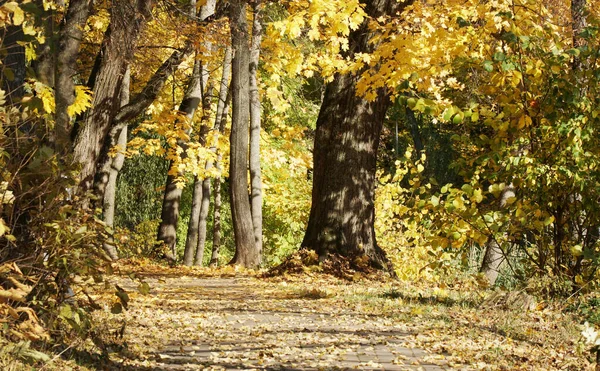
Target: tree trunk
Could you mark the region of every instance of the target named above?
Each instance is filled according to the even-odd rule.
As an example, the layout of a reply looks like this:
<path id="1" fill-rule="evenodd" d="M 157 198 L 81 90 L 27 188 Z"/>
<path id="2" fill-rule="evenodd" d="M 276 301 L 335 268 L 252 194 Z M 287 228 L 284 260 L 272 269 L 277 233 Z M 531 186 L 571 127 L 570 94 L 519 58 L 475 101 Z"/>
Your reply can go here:
<path id="1" fill-rule="evenodd" d="M 208 177 L 202 181 L 202 196 L 200 213 L 198 223 L 198 235 L 194 265 L 201 266 L 203 261 L 207 231 L 207 222 L 210 204 L 212 178 Z M 223 71 L 220 85 L 219 96 L 215 118 L 214 131 L 216 133 L 222 132 L 226 121 L 226 107 L 229 88 L 229 82 L 231 74 L 231 49 L 229 46 L 225 52 L 225 59 L 223 65 Z M 205 169 L 209 170 L 214 166 L 214 162 L 209 159 L 206 163 Z M 217 153 L 217 143 L 213 142 L 210 148 L 213 153 Z"/>
<path id="2" fill-rule="evenodd" d="M 505 254 L 494 235 L 490 235 L 486 244 L 486 248 L 480 271 L 480 272 L 484 274 L 490 285 L 494 285 L 499 273 L 500 268 L 505 258 Z M 512 197 L 515 197 L 515 191 L 513 186 L 511 185 L 505 187 L 500 196 L 500 209 L 506 208 L 507 200 Z"/>
<path id="3" fill-rule="evenodd" d="M 127 124 L 121 130 L 113 134 L 110 139 L 111 147 L 115 144 L 120 148 L 115 156 L 106 162 L 108 169 L 102 169 L 101 172 L 102 179 L 105 180 L 103 195 L 103 215 L 105 224 L 112 229 L 114 226 L 114 222 L 116 191 L 118 175 L 123 166 L 125 159 L 124 151 L 127 144 Z M 130 70 L 128 67 L 124 77 L 120 96 L 121 106 L 125 106 L 129 101 L 130 79 Z M 108 256 L 113 260 L 118 260 L 118 253 L 111 235 L 104 244 L 103 247 Z"/>
<path id="4" fill-rule="evenodd" d="M 163 241 L 172 255 L 168 259 L 174 262 L 176 259 L 176 236 L 179 213 L 179 209 L 180 201 L 183 189 L 176 184 L 177 177 L 170 174 L 167 177 L 161 215 L 161 223 L 159 227 L 157 241 Z M 196 110 L 201 100 L 201 82 L 200 61 L 196 59 L 194 65 L 192 75 L 184 96 L 179 108 L 179 111 L 185 114 L 187 120 L 192 120 Z M 193 252 L 189 256 L 187 249 L 184 255 L 184 264 L 190 265 L 193 258 Z M 181 147 L 186 145 L 184 143 L 180 143 Z"/>
<path id="5" fill-rule="evenodd" d="M 186 242 L 185 255 L 190 257 L 183 262 L 187 265 L 192 265 L 191 256 L 194 257 L 193 265 L 202 266 L 204 250 L 204 244 L 206 236 L 206 223 L 202 223 L 202 219 L 206 219 L 208 212 L 209 204 L 206 203 L 205 199 L 210 197 L 210 178 L 201 179 L 195 176 L 194 183 L 194 190 L 192 204 L 192 213 L 190 217 Z M 201 127 L 199 137 L 199 142 L 202 146 L 206 146 L 206 140 L 209 130 L 206 124 L 210 115 L 210 112 L 214 87 L 210 81 L 210 73 L 205 64 L 202 64 L 201 70 L 203 97 L 203 116 L 201 120 Z M 214 14 L 216 5 L 216 1 L 210 0 L 202 7 L 201 16 L 208 17 Z M 208 52 L 212 52 L 212 43 L 206 41 L 205 48 Z"/>
<path id="6" fill-rule="evenodd" d="M 183 264 L 190 267 L 194 262 L 194 258 L 197 253 L 196 250 L 198 242 L 198 231 L 202 200 L 202 191 L 203 193 L 202 181 L 197 175 L 194 178 L 193 188 L 192 203 L 190 217 L 188 224 L 188 228 L 184 253 L 184 259 Z"/>
<path id="7" fill-rule="evenodd" d="M 311 209 L 306 233 L 302 245 L 317 252 L 321 260 L 325 260 L 332 255 L 340 255 L 347 258 L 366 257 L 372 266 L 393 271 L 384 251 L 377 245 L 374 228 L 374 199 L 377 153 L 382 126 L 390 101 L 388 92 L 380 88 L 374 100 L 370 102 L 356 95 L 356 83 L 361 72 L 354 74 L 337 74 L 332 82 L 328 84 L 318 118 L 314 148 L 314 171 Z M 350 55 L 345 56 L 352 58 L 352 53 L 370 53 L 374 46 L 368 43 L 371 36 L 366 22 L 350 34 Z M 360 2 L 365 4 L 365 10 L 371 18 L 395 14 L 397 9 L 402 6 L 407 6 L 410 2 L 400 4 L 393 0 L 375 0 Z"/>
<path id="8" fill-rule="evenodd" d="M 76 63 L 78 56 L 80 44 L 83 37 L 83 32 L 89 13 L 89 0 L 70 0 L 67 12 L 60 28 L 59 35 L 55 75 L 55 119 L 54 142 L 56 151 L 64 153 L 70 148 L 70 142 L 71 120 L 66 109 L 73 103 L 75 97 L 73 77 L 76 75 Z"/>
<path id="9" fill-rule="evenodd" d="M 102 60 L 94 82 L 92 105 L 85 114 L 76 137 L 74 147 L 74 160 L 81 165 L 80 180 L 80 190 L 84 192 L 91 188 L 96 171 L 96 165 L 105 140 L 110 130 L 113 119 L 120 106 L 118 97 L 126 68 L 133 55 L 135 47 L 140 31 L 150 14 L 151 4 L 150 0 L 114 0 L 111 9 L 111 17 L 110 30 L 103 41 L 102 52 Z"/>
<path id="10" fill-rule="evenodd" d="M 221 187 L 222 179 L 220 176 L 215 179 L 214 200 L 213 225 L 213 241 L 212 252 L 210 261 L 209 266 L 214 267 L 218 266 L 219 254 L 220 247 L 221 243 L 221 208 L 222 204 L 221 195 Z M 220 166 L 217 161 L 217 167 L 221 167 Z"/>
<path id="11" fill-rule="evenodd" d="M 258 86 L 257 77 L 260 52 L 263 29 L 262 28 L 262 4 L 260 0 L 255 0 L 252 5 L 254 15 L 252 39 L 250 55 L 250 143 L 250 161 L 249 165 L 251 182 L 251 205 L 252 219 L 256 248 L 260 256 L 262 256 L 263 245 L 262 230 L 262 189 L 260 156 L 261 107 Z"/>
<path id="12" fill-rule="evenodd" d="M 166 244 L 172 256 L 166 257 L 174 263 L 176 260 L 176 244 L 177 238 L 176 234 L 179 215 L 179 205 L 183 189 L 179 188 L 176 183 L 176 176 L 168 175 L 166 180 L 165 193 L 161 214 L 161 222 L 158 232 L 157 240 L 162 241 Z M 200 59 L 195 57 L 192 75 L 188 84 L 185 95 L 179 108 L 180 112 L 184 113 L 187 119 L 191 122 L 202 99 L 203 88 L 206 84 L 205 76 Z M 215 0 L 208 0 L 202 7 L 200 11 L 200 19 L 205 20 L 215 13 Z M 193 248 L 189 247 L 186 239 L 186 247 L 184 251 L 184 264 L 188 266 L 192 264 L 194 253 Z M 190 17 L 196 17 L 196 0 L 190 1 Z M 178 145 L 185 147 L 187 144 L 179 142 Z M 192 205 L 192 214 L 190 218 L 194 217 L 194 208 Z M 188 230 L 188 233 L 194 233 L 195 225 L 192 231 Z M 194 195 L 197 191 L 195 185 L 194 184 Z M 182 155 L 186 155 L 184 150 Z"/>
<path id="13" fill-rule="evenodd" d="M 255 244 L 248 190 L 248 181 L 247 168 L 248 162 L 249 112 L 250 108 L 249 97 L 249 64 L 250 60 L 249 39 L 246 16 L 247 0 L 233 0 L 230 4 L 230 24 L 234 54 L 232 65 L 232 124 L 230 140 L 230 190 L 233 226 L 236 250 L 231 263 L 250 268 L 254 268 L 258 266 L 261 260 L 260 253 Z"/>
<path id="14" fill-rule="evenodd" d="M 213 241 L 212 252 L 210 262 L 210 266 L 214 267 L 218 265 L 219 253 L 221 242 L 221 208 L 222 206 L 221 191 L 222 178 L 219 174 L 215 179 L 215 191 L 213 217 Z M 222 113 L 219 115 L 220 119 L 219 129 L 220 133 L 224 131 L 227 119 L 227 116 L 231 102 L 231 90 L 227 89 L 226 97 Z M 222 155 L 217 147 L 216 154 L 215 167 L 220 175 L 222 169 L 221 167 Z M 229 67 L 231 67 L 231 50 L 228 50 L 230 58 L 229 61 Z M 223 89 L 223 85 L 221 85 L 221 89 Z M 222 94 L 220 100 L 222 100 Z"/>
<path id="15" fill-rule="evenodd" d="M 24 40 L 24 34 L 21 26 L 9 26 L 4 29 L 0 42 L 3 55 L 2 62 L 2 69 L 1 73 L 2 87 L 6 94 L 7 102 L 10 106 L 20 104 L 23 93 L 23 86 L 25 79 L 26 72 L 25 49 L 20 43 Z M 11 78 L 7 77 L 12 74 Z"/>

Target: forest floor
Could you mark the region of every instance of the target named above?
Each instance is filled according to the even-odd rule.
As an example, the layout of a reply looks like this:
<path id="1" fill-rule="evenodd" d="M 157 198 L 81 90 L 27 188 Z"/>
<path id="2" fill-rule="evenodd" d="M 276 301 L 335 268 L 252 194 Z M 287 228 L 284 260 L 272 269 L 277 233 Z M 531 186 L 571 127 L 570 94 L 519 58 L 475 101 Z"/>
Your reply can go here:
<path id="1" fill-rule="evenodd" d="M 342 280 L 309 271 L 301 275 L 287 275 L 265 278 L 228 268 L 218 270 L 147 267 L 138 266 L 135 275 L 115 275 L 108 278 L 110 285 L 128 293 L 128 309 L 120 314 L 111 314 L 109 295 L 104 298 L 104 309 L 95 312 L 97 321 L 113 329 L 113 348 L 108 349 L 110 361 L 103 359 L 103 366 L 88 366 L 82 369 L 177 370 L 209 369 L 214 370 L 320 370 L 343 369 L 411 370 L 574 370 L 593 369 L 586 357 L 580 337 L 581 326 L 576 320 L 544 303 L 531 304 L 527 309 L 510 309 L 501 299 L 486 303 L 481 292 L 460 287 L 435 287 L 398 281 Z"/>

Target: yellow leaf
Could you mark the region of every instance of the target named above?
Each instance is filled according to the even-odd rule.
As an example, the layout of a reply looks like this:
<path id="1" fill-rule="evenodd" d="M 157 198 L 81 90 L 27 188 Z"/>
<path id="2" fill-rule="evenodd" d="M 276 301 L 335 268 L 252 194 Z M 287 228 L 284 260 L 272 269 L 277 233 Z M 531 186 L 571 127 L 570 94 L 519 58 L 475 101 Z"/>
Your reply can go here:
<path id="1" fill-rule="evenodd" d="M 523 115 L 519 118 L 517 126 L 519 130 L 520 129 L 523 129 L 522 128 L 531 126 L 532 122 L 532 118 L 527 115 Z"/>
<path id="2" fill-rule="evenodd" d="M 92 93 L 87 87 L 79 85 L 75 87 L 76 94 L 75 99 L 72 105 L 67 108 L 68 115 L 72 117 L 77 115 L 83 112 L 91 106 L 92 97 Z"/>
<path id="3" fill-rule="evenodd" d="M 14 8 L 13 15 L 13 25 L 17 25 L 17 26 L 22 24 L 24 20 L 24 13 L 21 8 L 17 6 L 17 7 Z"/>

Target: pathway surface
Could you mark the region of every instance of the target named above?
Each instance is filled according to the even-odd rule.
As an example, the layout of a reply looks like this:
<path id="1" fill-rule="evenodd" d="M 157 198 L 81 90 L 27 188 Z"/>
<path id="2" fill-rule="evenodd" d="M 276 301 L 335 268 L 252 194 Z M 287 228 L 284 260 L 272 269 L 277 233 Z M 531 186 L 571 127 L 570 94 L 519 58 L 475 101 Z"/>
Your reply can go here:
<path id="1" fill-rule="evenodd" d="M 271 290 L 249 278 L 169 278 L 145 280 L 152 286 L 151 300 L 133 300 L 128 315 L 127 341 L 152 350 L 144 364 L 158 370 L 193 370 L 197 369 L 230 370 L 413 370 L 437 371 L 451 369 L 437 361 L 438 357 L 410 346 L 410 328 L 389 318 L 365 314 L 349 305 L 342 305 L 310 293 L 295 294 L 275 289 Z M 135 290 L 133 283 L 127 290 Z"/>

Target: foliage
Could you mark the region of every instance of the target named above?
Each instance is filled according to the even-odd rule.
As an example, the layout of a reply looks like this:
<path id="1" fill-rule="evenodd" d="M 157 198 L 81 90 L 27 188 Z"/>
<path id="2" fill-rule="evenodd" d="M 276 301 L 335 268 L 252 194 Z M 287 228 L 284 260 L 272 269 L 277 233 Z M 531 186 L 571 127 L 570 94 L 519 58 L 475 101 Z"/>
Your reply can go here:
<path id="1" fill-rule="evenodd" d="M 125 162 L 120 174 L 117 189 L 116 199 L 117 211 L 115 214 L 115 225 L 132 229 L 141 223 L 160 218 L 160 207 L 163 197 L 166 174 L 168 167 L 168 162 L 161 158 L 151 156 L 142 155 L 129 158 Z"/>

